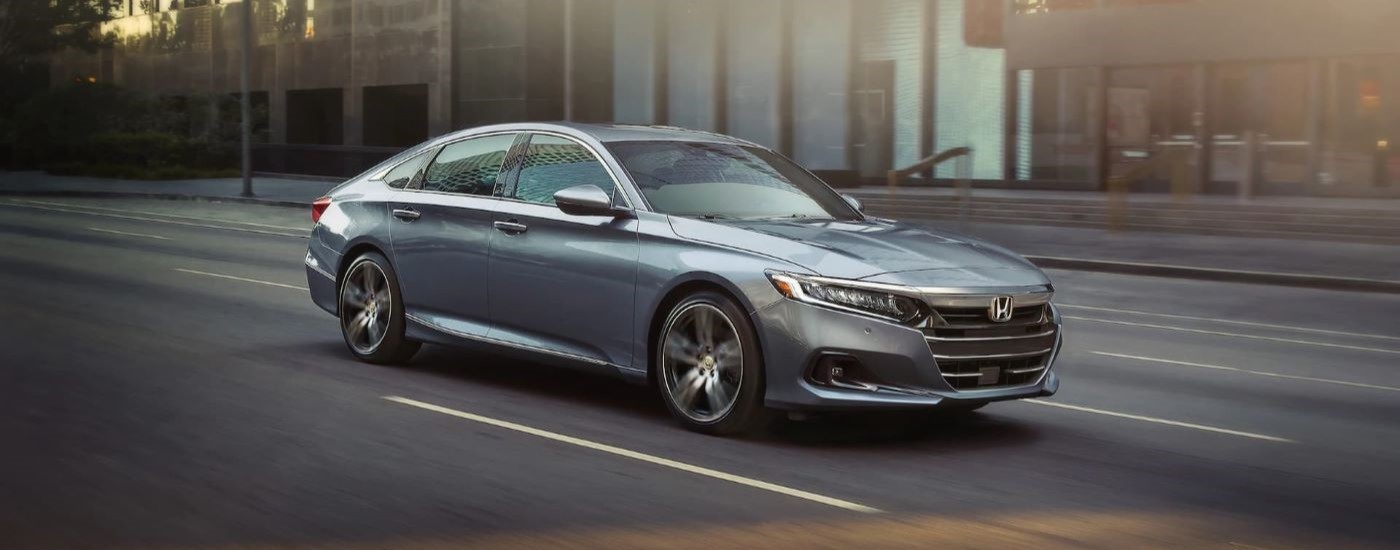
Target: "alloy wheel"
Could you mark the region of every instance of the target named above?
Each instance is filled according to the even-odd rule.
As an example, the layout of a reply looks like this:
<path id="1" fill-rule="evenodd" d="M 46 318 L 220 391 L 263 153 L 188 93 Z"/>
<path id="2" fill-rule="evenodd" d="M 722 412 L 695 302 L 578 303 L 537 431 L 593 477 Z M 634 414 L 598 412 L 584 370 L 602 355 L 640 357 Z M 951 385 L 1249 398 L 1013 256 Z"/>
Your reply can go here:
<path id="1" fill-rule="evenodd" d="M 347 341 L 356 352 L 364 355 L 373 354 L 383 341 L 388 329 L 392 307 L 392 298 L 387 278 L 381 268 L 372 261 L 362 261 L 354 266 L 346 278 L 341 291 L 341 311 L 342 327 Z"/>
<path id="2" fill-rule="evenodd" d="M 699 423 L 712 423 L 724 418 L 737 402 L 743 377 L 743 353 L 739 335 L 733 323 L 718 307 L 705 303 L 691 303 L 673 314 L 662 338 L 661 363 L 664 388 L 674 406 L 688 418 Z"/>

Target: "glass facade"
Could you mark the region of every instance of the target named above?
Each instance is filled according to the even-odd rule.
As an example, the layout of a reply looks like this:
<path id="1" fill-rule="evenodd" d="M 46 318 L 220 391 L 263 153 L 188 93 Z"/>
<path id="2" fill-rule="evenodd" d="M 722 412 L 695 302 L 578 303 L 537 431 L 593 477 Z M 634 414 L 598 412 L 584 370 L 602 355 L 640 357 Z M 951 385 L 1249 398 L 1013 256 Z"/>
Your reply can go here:
<path id="1" fill-rule="evenodd" d="M 1258 192 L 1296 194 L 1327 193 L 1339 189 L 1383 186 L 1400 179 L 1400 159 L 1389 144 L 1400 132 L 1400 57 L 1180 64 L 1131 67 L 1024 69 L 1013 74 L 1016 84 L 1013 161 L 1015 180 L 1078 182 L 1090 187 L 1102 185 L 1099 178 L 1122 173 L 1136 164 L 1166 153 L 1188 165 L 1198 191 L 1231 192 L 1240 181 L 1253 181 Z M 1167 172 L 1147 176 L 1139 189 L 1162 191 Z"/>

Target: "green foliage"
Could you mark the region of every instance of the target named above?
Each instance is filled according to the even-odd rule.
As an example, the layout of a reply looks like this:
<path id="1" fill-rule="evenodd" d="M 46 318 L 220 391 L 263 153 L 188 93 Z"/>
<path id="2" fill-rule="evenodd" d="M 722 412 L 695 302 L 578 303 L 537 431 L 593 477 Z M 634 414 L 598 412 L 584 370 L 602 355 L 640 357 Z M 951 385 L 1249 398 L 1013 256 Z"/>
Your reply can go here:
<path id="1" fill-rule="evenodd" d="M 17 165 L 43 168 L 71 173 L 91 173 L 82 166 L 98 167 L 116 177 L 140 177 L 131 174 L 146 174 L 150 177 L 190 177 L 176 170 L 203 171 L 230 169 L 237 165 L 239 132 L 236 99 L 221 95 L 182 96 L 158 98 L 103 83 L 76 83 L 59 87 L 33 97 L 18 108 L 10 133 Z"/>
<path id="2" fill-rule="evenodd" d="M 99 33 L 101 23 L 110 20 L 124 4 L 124 0 L 2 0 L 0 4 L 0 65 L 14 65 L 33 62 L 53 51 L 68 47 L 91 51 L 110 42 L 112 37 Z"/>

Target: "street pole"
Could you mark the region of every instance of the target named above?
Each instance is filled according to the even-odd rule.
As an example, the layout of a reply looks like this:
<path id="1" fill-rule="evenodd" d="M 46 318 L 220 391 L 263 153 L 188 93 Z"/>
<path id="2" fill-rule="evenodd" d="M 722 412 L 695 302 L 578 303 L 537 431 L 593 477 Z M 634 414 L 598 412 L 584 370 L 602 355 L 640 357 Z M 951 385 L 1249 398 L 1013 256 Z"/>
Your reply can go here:
<path id="1" fill-rule="evenodd" d="M 254 196 L 252 185 L 252 161 L 251 157 L 252 117 L 250 86 L 251 74 L 251 60 L 253 53 L 253 38 L 252 25 L 254 0 L 242 0 L 244 11 L 241 26 L 242 51 L 240 108 L 241 112 L 241 164 L 242 187 L 241 196 L 250 197 Z"/>
<path id="2" fill-rule="evenodd" d="M 573 60 L 574 38 L 573 34 L 574 0 L 564 0 L 563 13 L 564 23 L 563 36 L 563 102 L 564 120 L 569 121 L 574 120 L 573 89 Z"/>

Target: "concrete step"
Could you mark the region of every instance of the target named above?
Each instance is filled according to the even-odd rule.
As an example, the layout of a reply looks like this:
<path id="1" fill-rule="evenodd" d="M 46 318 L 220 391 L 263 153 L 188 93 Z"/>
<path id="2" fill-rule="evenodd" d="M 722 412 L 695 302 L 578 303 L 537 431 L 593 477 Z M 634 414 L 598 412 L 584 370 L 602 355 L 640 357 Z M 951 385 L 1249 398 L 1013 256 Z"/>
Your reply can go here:
<path id="1" fill-rule="evenodd" d="M 1387 222 L 1377 223 L 1360 220 L 1298 220 L 1278 221 L 1271 219 L 1255 219 L 1217 215 L 1201 215 L 1129 210 L 1125 218 L 1132 223 L 1160 225 L 1225 227 L 1286 232 L 1346 234 L 1362 235 L 1381 234 L 1400 237 L 1400 225 Z M 1108 209 L 1072 211 L 1050 208 L 1036 210 L 1028 209 L 1012 209 L 971 205 L 966 210 L 966 215 L 1003 220 L 1007 223 L 1030 223 L 1038 221 L 1068 221 L 1107 224 L 1112 217 Z M 889 217 L 932 217 L 955 219 L 964 212 L 957 206 L 906 205 L 890 206 L 873 204 L 866 207 L 873 214 Z"/>
<path id="2" fill-rule="evenodd" d="M 1202 205 L 1159 203 L 1129 203 L 1126 210 L 1132 214 L 1153 215 L 1198 219 L 1246 219 L 1266 222 L 1344 224 L 1379 226 L 1400 228 L 1400 212 L 1341 209 L 1322 209 L 1281 211 L 1271 208 L 1262 209 L 1249 207 L 1231 208 L 1226 205 Z M 968 208 L 993 209 L 1015 213 L 1048 211 L 1091 214 L 1107 212 L 1110 208 L 1105 202 L 1020 201 L 974 198 Z M 952 198 L 906 198 L 892 199 L 871 197 L 862 201 L 870 207 L 915 207 L 960 208 L 962 203 Z"/>
<path id="3" fill-rule="evenodd" d="M 1194 225 L 1155 224 L 1130 221 L 1123 228 L 1129 231 L 1143 231 L 1173 233 L 1264 238 L 1297 239 L 1338 242 L 1400 245 L 1400 236 L 1385 233 L 1359 234 L 1322 232 L 1279 231 L 1275 230 Z M 964 219 L 971 223 L 994 223 L 1056 227 L 1094 228 L 1099 229 L 1107 227 L 1106 223 L 1095 221 L 1063 220 L 1030 220 L 1010 219 L 991 216 L 969 216 Z M 915 222 L 922 221 L 936 221 L 945 223 L 958 220 L 957 216 L 926 216 L 894 215 L 871 211 L 872 215 Z"/>

